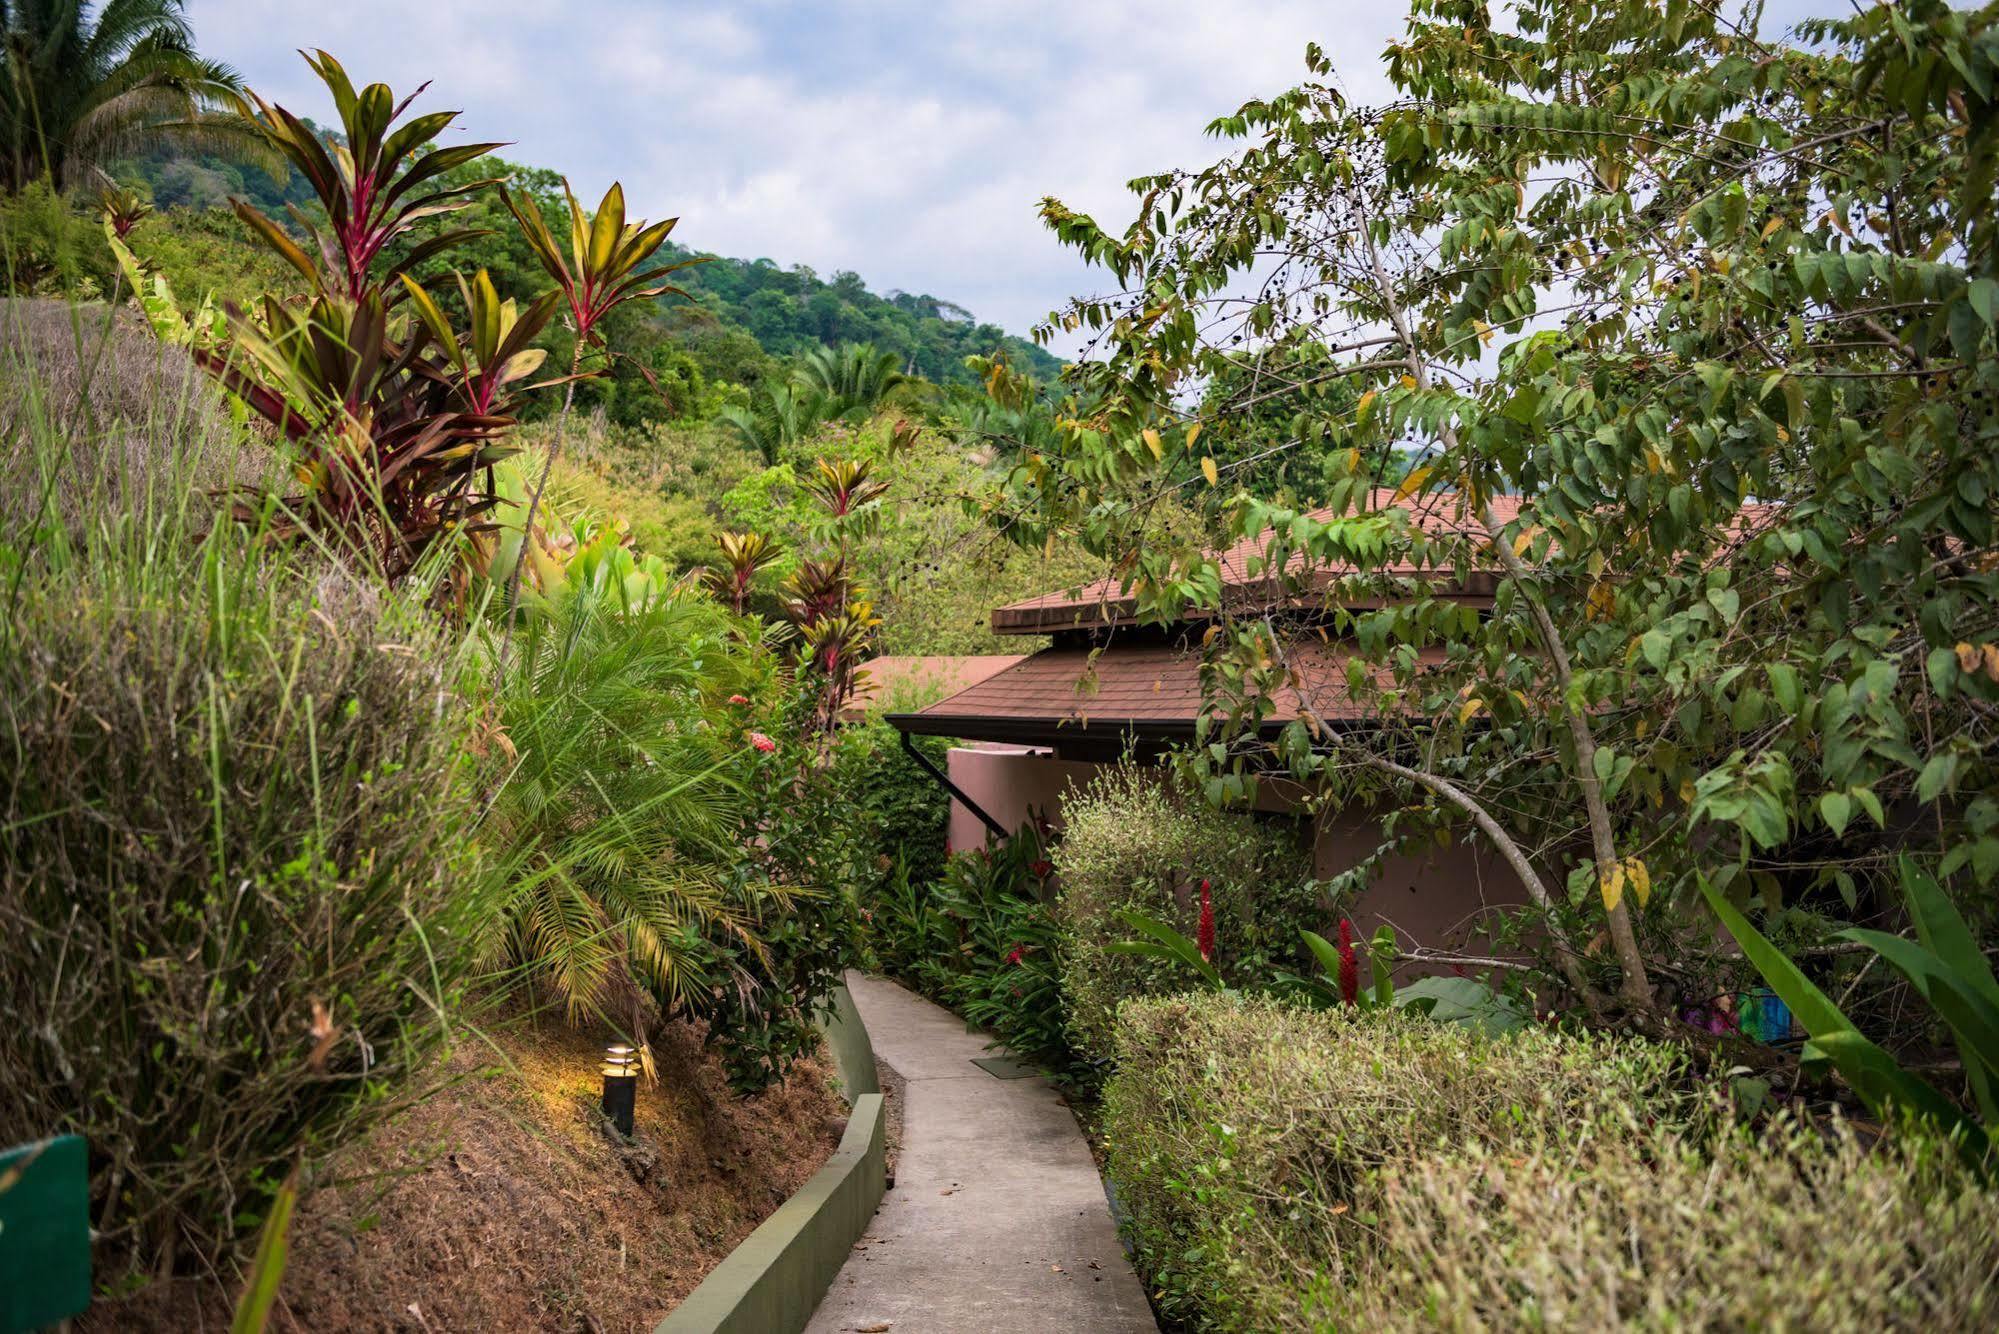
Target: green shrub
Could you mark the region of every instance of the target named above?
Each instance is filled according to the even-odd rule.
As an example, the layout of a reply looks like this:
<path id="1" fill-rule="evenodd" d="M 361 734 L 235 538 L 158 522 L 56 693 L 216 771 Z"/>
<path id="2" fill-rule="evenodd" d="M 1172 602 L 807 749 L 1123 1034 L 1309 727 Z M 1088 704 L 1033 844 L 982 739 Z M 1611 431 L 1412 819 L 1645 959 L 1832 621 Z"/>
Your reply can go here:
<path id="1" fill-rule="evenodd" d="M 185 533 L 165 533 L 144 567 L 96 549 L 52 572 L 31 562 L 0 632 L 0 937 L 0 1139 L 78 1132 L 89 1141 L 101 1273 L 211 1266 L 258 1217 L 295 1155 L 310 1165 L 419 1092 L 428 1052 L 453 1004 L 476 898 L 464 866 L 476 806 L 449 647 L 437 641 L 428 611 L 353 588 L 342 575 L 261 562 L 254 539 L 223 523 L 184 565 Z"/>
<path id="2" fill-rule="evenodd" d="M 0 1141 L 74 1131 L 89 1140 L 100 1277 L 209 1269 L 257 1219 L 296 1158 L 310 1167 L 428 1087 L 423 1076 L 468 964 L 479 882 L 468 865 L 478 797 L 460 683 L 464 661 L 418 593 L 388 595 L 297 549 L 275 550 L 215 511 L 242 443 L 181 355 L 105 329 L 102 313 L 14 303 L 7 311 L 5 376 L 16 406 L 15 429 L 0 450 L 0 940 Z"/>
<path id="3" fill-rule="evenodd" d="M 1106 945 L 1131 939 L 1135 933 L 1119 912 L 1139 911 L 1193 938 L 1198 926 L 1199 880 L 1209 879 L 1216 926 L 1216 965 L 1226 981 L 1265 983 L 1277 965 L 1300 961 L 1302 929 L 1323 926 L 1323 907 L 1310 877 L 1310 852 L 1293 826 L 1264 823 L 1252 816 L 1219 812 L 1168 787 L 1155 772 L 1126 764 L 1105 771 L 1065 803 L 1063 836 L 1052 857 L 1060 874 L 1062 915 L 1073 936 L 1073 947 L 1065 953 L 1063 981 L 1070 1003 L 1075 1045 L 1095 1060 L 1109 1058 L 1116 1007 L 1128 997 L 1181 990 L 1187 978 L 1160 960 L 1106 951 Z"/>
<path id="4" fill-rule="evenodd" d="M 854 840 L 852 885 L 861 895 L 864 906 L 886 886 L 899 861 L 911 884 L 926 885 L 941 875 L 946 854 L 950 801 L 948 793 L 903 750 L 898 732 L 878 718 L 840 728 L 832 753 L 831 784 L 848 809 L 847 823 Z M 945 767 L 951 742 L 942 738 L 914 738 L 914 744 L 940 771 Z"/>
<path id="5" fill-rule="evenodd" d="M 110 291 L 114 263 L 98 220 L 70 199 L 53 191 L 44 181 L 32 182 L 15 194 L 0 196 L 0 269 L 7 291 L 15 295 L 101 297 Z"/>
<path id="6" fill-rule="evenodd" d="M 1686 1331 L 1770 1329 L 1837 1331 L 1991 1329 L 1999 1319 L 1999 1195 L 1972 1177 L 1954 1152 L 1936 1141 L 1902 1138 L 1865 1146 L 1855 1135 L 1779 1123 L 1701 1144 L 1666 1130 L 1591 1140 L 1553 1136 L 1525 1155 L 1485 1144 L 1405 1164 L 1384 1190 L 1377 1259 L 1337 1324 L 1368 1330 L 1631 1329 Z"/>
<path id="7" fill-rule="evenodd" d="M 1009 1051 L 1060 1077 L 1081 1076 L 1067 1035 L 1066 1004 L 1060 987 L 1060 962 L 1067 938 L 1046 896 L 1047 864 L 1038 833 L 1030 823 L 1005 842 L 949 856 L 936 883 L 920 884 L 906 874 L 896 873 L 869 911 L 868 936 L 880 965 L 996 1037 Z"/>
<path id="8" fill-rule="evenodd" d="M 1643 1117 L 1677 1118 L 1684 1104 L 1674 1093 L 1687 1074 L 1685 1057 L 1672 1048 L 1535 1030 L 1500 1038 L 1395 1012 L 1313 1011 L 1222 993 L 1128 1002 L 1120 1013 L 1117 1068 L 1105 1090 L 1104 1121 L 1109 1170 L 1148 1279 L 1167 1314 L 1196 1328 L 1263 1331 L 1352 1327 L 1346 1295 L 1381 1263 L 1378 1233 L 1388 1187 L 1405 1166 L 1457 1146 L 1479 1145 L 1520 1153 L 1541 1142 L 1579 1143 L 1629 1134 Z"/>

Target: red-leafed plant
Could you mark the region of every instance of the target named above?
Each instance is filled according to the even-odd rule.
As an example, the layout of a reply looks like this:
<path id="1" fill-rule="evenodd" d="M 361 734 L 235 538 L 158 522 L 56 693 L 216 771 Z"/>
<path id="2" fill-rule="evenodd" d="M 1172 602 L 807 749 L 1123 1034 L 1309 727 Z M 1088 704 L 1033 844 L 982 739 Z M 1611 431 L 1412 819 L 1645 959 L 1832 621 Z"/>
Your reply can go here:
<path id="1" fill-rule="evenodd" d="M 409 267 L 473 234 L 448 230 L 402 247 L 420 223 L 455 211 L 490 180 L 435 186 L 437 179 L 500 145 L 485 143 L 426 150 L 457 113 L 431 113 L 397 124 L 410 104 L 379 82 L 358 91 L 334 57 L 320 51 L 305 58 L 333 98 L 345 142 L 329 145 L 293 113 L 250 92 L 238 101 L 242 118 L 309 183 L 324 213 L 324 224 L 294 209 L 307 246 L 247 202 L 234 206 L 243 222 L 311 284 L 305 305 L 268 296 L 257 314 L 231 309 L 232 354 L 197 347 L 195 358 L 275 429 L 301 490 L 280 499 L 287 516 L 278 533 L 311 532 L 395 580 L 408 574 L 438 545 L 474 529 L 493 502 L 491 464 L 515 451 L 506 438 L 515 423 L 504 389 L 539 363 L 525 348 L 554 308 L 540 301 L 518 320 L 474 283 L 467 304 L 490 327 L 462 341 L 421 289 L 398 282 Z M 407 299 L 420 313 L 415 321 L 401 308 Z"/>
<path id="2" fill-rule="evenodd" d="M 567 419 L 573 406 L 574 384 L 587 351 L 601 341 L 598 325 L 617 307 L 630 300 L 648 300 L 669 294 L 686 296 L 683 290 L 657 280 L 703 259 L 647 268 L 678 220 L 627 222 L 621 184 L 613 182 L 593 215 L 586 215 L 565 180 L 563 184 L 570 216 L 568 246 L 559 243 L 532 199 L 519 198 L 502 186 L 501 196 L 520 226 L 539 263 L 555 283 L 566 306 L 575 339 L 570 375 L 552 443 L 530 497 L 523 530 L 531 532 L 554 464 L 562 449 Z M 506 606 L 510 613 L 517 599 L 522 563 L 518 559 L 507 585 Z"/>
<path id="3" fill-rule="evenodd" d="M 325 213 L 324 228 L 302 210 L 291 211 L 318 254 L 308 254 L 273 220 L 243 200 L 235 201 L 235 212 L 324 295 L 358 300 L 371 293 L 386 293 L 401 273 L 477 233 L 463 228 L 433 235 L 396 256 L 388 248 L 426 220 L 468 207 L 472 194 L 499 183 L 495 178 L 424 188 L 453 170 L 506 145 L 495 141 L 421 151 L 456 119 L 458 112 L 431 112 L 392 128 L 427 84 L 399 102 L 386 84 L 374 83 L 357 92 L 341 64 L 321 50 L 304 58 L 332 96 L 346 142 L 329 144 L 298 117 L 252 92 L 243 95 L 238 110 L 309 184 Z"/>
<path id="4" fill-rule="evenodd" d="M 781 545 L 759 533 L 739 533 L 724 531 L 716 536 L 722 557 L 721 565 L 704 570 L 702 577 L 704 586 L 737 615 L 744 614 L 756 574 L 779 559 L 784 551 Z"/>
<path id="5" fill-rule="evenodd" d="M 841 555 L 828 560 L 804 560 L 784 584 L 785 612 L 802 629 L 809 629 L 827 617 L 837 614 L 854 596 L 856 585 L 849 573 L 845 556 Z"/>
<path id="6" fill-rule="evenodd" d="M 830 518 L 844 519 L 885 494 L 888 489 L 888 483 L 872 479 L 872 464 L 864 459 L 845 459 L 833 462 L 822 459 L 817 461 L 816 478 L 805 485 L 805 490 L 818 500 Z"/>

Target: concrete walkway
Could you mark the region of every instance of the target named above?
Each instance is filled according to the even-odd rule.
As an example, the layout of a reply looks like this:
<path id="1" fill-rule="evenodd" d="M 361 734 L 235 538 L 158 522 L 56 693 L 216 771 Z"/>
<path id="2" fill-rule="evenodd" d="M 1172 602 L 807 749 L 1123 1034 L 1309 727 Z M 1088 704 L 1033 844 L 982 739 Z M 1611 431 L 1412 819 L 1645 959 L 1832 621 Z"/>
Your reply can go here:
<path id="1" fill-rule="evenodd" d="M 1022 1330 L 1117 1334 L 1157 1331 L 1146 1300 L 1119 1244 L 1093 1159 L 1071 1112 L 1041 1078 L 1000 1080 L 970 1062 L 992 1054 L 959 1018 L 888 981 L 851 972 L 846 979 L 878 1055 L 907 1081 L 896 1187 L 885 1197 L 868 1233 L 836 1278 L 808 1328 L 811 1334 L 971 1332 Z"/>

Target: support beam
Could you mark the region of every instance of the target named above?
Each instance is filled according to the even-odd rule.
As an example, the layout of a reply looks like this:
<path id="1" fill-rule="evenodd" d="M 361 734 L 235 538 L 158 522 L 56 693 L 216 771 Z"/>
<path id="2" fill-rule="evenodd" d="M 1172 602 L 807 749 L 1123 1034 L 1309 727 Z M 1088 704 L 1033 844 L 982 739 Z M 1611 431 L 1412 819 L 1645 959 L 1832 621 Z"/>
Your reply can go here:
<path id="1" fill-rule="evenodd" d="M 953 783 L 945 772 L 941 770 L 916 747 L 910 733 L 898 729 L 901 746 L 909 756 L 956 800 L 975 815 L 994 835 L 1003 840 L 1011 837 L 1011 832 L 1005 828 L 976 802 Z"/>

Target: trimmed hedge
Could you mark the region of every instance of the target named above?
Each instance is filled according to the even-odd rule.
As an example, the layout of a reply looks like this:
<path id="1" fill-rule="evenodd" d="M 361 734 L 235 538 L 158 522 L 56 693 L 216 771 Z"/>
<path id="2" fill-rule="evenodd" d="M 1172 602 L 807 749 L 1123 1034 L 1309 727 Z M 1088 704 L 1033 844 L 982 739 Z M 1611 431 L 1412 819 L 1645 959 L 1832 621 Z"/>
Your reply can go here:
<path id="1" fill-rule="evenodd" d="M 1108 1163 L 1147 1277 L 1165 1313 L 1195 1330 L 1607 1328 L 1990 1328 L 1999 1273 L 1999 1201 L 1947 1153 L 1915 1142 L 1864 1152 L 1850 1135 L 1733 1128 L 1695 1088 L 1687 1055 L 1664 1045 L 1535 1029 L 1499 1037 L 1402 1013 L 1299 1010 L 1269 1001 L 1210 994 L 1130 1002 L 1120 1011 L 1118 1071 L 1105 1091 Z"/>
<path id="2" fill-rule="evenodd" d="M 1704 1144 L 1666 1129 L 1582 1144 L 1555 1139 L 1524 1156 L 1484 1146 L 1405 1165 L 1386 1191 L 1380 1236 L 1381 1265 L 1355 1295 L 1354 1326 L 1376 1330 L 1480 1331 L 1498 1328 L 1839 1331 L 1992 1329 L 1999 1320 L 1999 1196 L 1971 1179 L 1954 1152 L 1942 1144 L 1900 1137 L 1867 1148 L 1852 1133 L 1816 1131 L 1781 1121 L 1760 1130 L 1727 1131 Z"/>
<path id="3" fill-rule="evenodd" d="M 1311 852 L 1297 828 L 1214 809 L 1169 787 L 1158 772 L 1127 763 L 1105 770 L 1065 802 L 1063 837 L 1051 855 L 1061 883 L 1061 916 L 1072 937 L 1062 959 L 1062 987 L 1069 1001 L 1072 1039 L 1078 1051 L 1099 1062 L 1111 1056 L 1115 1011 L 1129 997 L 1177 991 L 1188 981 L 1184 972 L 1161 961 L 1104 949 L 1138 934 L 1118 913 L 1131 910 L 1161 920 L 1192 939 L 1197 932 L 1199 880 L 1209 879 L 1216 927 L 1216 966 L 1230 983 L 1266 984 L 1277 967 L 1298 967 L 1303 951 L 1301 931 L 1326 926 L 1319 886 L 1311 881 Z"/>

